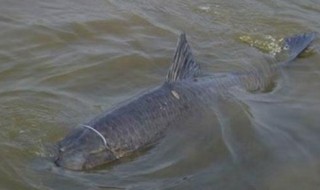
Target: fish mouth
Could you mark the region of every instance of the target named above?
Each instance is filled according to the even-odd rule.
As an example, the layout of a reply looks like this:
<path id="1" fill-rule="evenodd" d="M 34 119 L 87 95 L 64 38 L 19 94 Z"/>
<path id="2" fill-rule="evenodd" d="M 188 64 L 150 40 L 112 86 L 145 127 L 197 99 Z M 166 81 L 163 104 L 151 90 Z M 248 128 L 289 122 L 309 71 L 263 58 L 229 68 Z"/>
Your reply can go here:
<path id="1" fill-rule="evenodd" d="M 73 154 L 69 154 L 58 149 L 57 153 L 53 159 L 54 164 L 58 167 L 65 168 L 65 169 L 77 171 L 82 170 L 88 170 L 93 169 L 99 166 L 107 164 L 117 159 L 112 152 L 106 149 L 98 153 L 92 154 L 86 154 L 82 152 L 77 153 Z"/>
<path id="2" fill-rule="evenodd" d="M 75 171 L 79 170 L 83 170 L 85 161 L 85 158 L 81 152 L 65 152 L 59 145 L 55 145 L 53 149 L 52 151 L 51 149 L 52 155 L 52 157 L 51 158 L 56 167 L 64 168 L 70 170 L 75 170 Z"/>
<path id="3" fill-rule="evenodd" d="M 79 157 L 80 158 L 75 157 L 72 159 L 66 159 L 60 154 L 58 155 L 57 155 L 54 161 L 54 164 L 58 167 L 66 169 L 71 170 L 77 171 L 82 170 L 86 168 L 85 164 L 85 160 L 83 158 Z"/>

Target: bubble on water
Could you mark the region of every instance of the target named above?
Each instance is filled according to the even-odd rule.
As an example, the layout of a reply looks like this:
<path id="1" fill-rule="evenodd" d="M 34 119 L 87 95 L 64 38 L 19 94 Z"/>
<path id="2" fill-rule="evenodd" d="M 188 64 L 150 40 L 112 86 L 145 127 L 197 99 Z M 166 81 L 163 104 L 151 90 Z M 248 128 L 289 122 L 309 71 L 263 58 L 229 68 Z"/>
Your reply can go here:
<path id="1" fill-rule="evenodd" d="M 274 56 L 278 53 L 282 51 L 282 47 L 281 43 L 283 39 L 277 39 L 271 35 L 266 35 L 262 37 L 258 38 L 247 35 L 242 35 L 244 36 L 240 36 L 239 38 L 241 41 L 246 43 L 264 52 L 266 52 Z"/>
<path id="2" fill-rule="evenodd" d="M 209 12 L 211 9 L 211 7 L 207 5 L 202 5 L 198 6 L 199 9 L 203 11 Z"/>

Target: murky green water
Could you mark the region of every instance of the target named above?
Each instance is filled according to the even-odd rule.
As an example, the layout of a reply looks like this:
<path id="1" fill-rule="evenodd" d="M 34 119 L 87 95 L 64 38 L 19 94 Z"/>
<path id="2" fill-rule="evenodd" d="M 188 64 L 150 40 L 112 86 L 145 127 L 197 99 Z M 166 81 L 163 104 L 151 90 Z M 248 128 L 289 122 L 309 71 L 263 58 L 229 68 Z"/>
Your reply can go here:
<path id="1" fill-rule="evenodd" d="M 177 37 L 180 31 L 185 31 L 193 48 L 196 59 L 200 62 L 204 71 L 208 72 L 233 70 L 258 62 L 262 54 L 242 41 L 244 35 L 262 40 L 268 37 L 276 39 L 289 35 L 309 31 L 320 31 L 320 5 L 318 0 L 247 0 L 243 1 L 233 0 L 201 1 L 181 0 L 172 1 L 164 0 L 138 0 L 134 1 L 118 0 L 94 0 L 90 1 L 78 0 L 0 0 L 0 149 L 0 189 L 78 189 L 213 189 L 236 190 L 262 189 L 271 190 L 314 190 L 320 188 L 320 70 L 319 39 L 314 44 L 314 55 L 298 60 L 282 74 L 274 91 L 266 94 L 251 94 L 244 92 L 237 94 L 241 104 L 226 104 L 226 114 L 232 123 L 223 136 L 216 120 L 194 121 L 185 130 L 173 131 L 155 147 L 138 157 L 96 170 L 85 172 L 66 171 L 56 167 L 47 158 L 47 147 L 63 137 L 68 130 L 100 113 L 112 105 L 150 87 L 156 86 L 163 81 L 174 51 Z"/>

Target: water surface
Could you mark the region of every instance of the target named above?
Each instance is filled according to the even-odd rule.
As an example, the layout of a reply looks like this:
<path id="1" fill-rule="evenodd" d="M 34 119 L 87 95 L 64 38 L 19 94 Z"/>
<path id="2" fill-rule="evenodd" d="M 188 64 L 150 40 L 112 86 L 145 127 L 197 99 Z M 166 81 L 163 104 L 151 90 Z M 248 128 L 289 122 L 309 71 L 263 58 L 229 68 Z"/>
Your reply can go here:
<path id="1" fill-rule="evenodd" d="M 74 172 L 58 168 L 45 158 L 48 154 L 47 147 L 63 137 L 68 131 L 122 100 L 162 83 L 172 58 L 178 34 L 184 30 L 187 34 L 196 58 L 205 72 L 215 72 L 247 69 L 250 65 L 261 64 L 262 53 L 244 43 L 243 37 L 255 40 L 278 39 L 292 34 L 310 31 L 320 31 L 320 5 L 317 0 L 273 0 L 218 1 L 164 0 L 89 0 L 0 0 L 0 7 L 0 138 L 0 189 L 127 189 L 213 189 L 236 190 L 262 189 L 273 190 L 313 190 L 320 187 L 320 90 L 319 39 L 313 44 L 313 55 L 295 61 L 276 81 L 276 87 L 269 93 L 249 93 L 242 90 L 235 92 L 238 102 L 225 102 L 223 117 L 231 122 L 229 126 L 220 126 L 216 117 L 207 116 L 205 120 L 195 121 L 172 130 L 158 145 L 139 156 L 122 160 L 117 163 L 87 172 Z"/>

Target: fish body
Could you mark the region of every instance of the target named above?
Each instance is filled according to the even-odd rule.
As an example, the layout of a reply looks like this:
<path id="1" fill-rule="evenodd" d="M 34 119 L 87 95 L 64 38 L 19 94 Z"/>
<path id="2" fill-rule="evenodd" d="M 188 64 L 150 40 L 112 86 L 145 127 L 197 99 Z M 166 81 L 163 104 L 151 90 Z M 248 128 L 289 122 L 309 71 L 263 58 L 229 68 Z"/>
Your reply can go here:
<path id="1" fill-rule="evenodd" d="M 176 126 L 188 118 L 192 118 L 196 119 L 201 113 L 201 109 L 209 104 L 212 105 L 220 99 L 228 97 L 227 93 L 230 88 L 235 87 L 242 87 L 246 89 L 260 89 L 265 87 L 264 81 L 269 81 L 260 76 L 267 77 L 264 70 L 257 70 L 241 73 L 236 72 L 230 73 L 215 74 L 208 76 L 201 76 L 200 71 L 200 66 L 195 62 L 189 45 L 186 38 L 185 34 L 181 34 L 179 38 L 177 49 L 174 56 L 173 63 L 170 68 L 165 82 L 161 85 L 110 109 L 80 127 L 74 129 L 62 140 L 58 144 L 58 152 L 55 158 L 56 165 L 73 170 L 78 170 L 89 169 L 115 160 L 128 155 L 138 150 L 145 149 L 153 145 L 161 139 L 165 134 L 168 128 Z M 301 34 L 284 39 L 284 46 L 288 52 L 288 57 L 287 61 L 270 66 L 269 70 L 272 74 L 279 66 L 285 66 L 302 52 L 311 42 L 316 37 L 314 33 Z M 259 81 L 249 86 L 251 80 Z"/>

